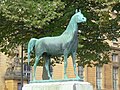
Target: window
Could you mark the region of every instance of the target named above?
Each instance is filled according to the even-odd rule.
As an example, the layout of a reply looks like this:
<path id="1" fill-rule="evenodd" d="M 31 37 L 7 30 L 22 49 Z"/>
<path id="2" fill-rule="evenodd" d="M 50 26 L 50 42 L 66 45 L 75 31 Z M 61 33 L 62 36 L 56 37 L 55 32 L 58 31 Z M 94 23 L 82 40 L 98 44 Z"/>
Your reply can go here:
<path id="1" fill-rule="evenodd" d="M 18 89 L 16 90 L 21 90 L 21 83 L 18 83 Z"/>
<path id="2" fill-rule="evenodd" d="M 25 77 L 26 75 L 29 79 L 30 77 L 30 66 L 26 64 L 24 64 L 24 70 L 23 70 Z"/>
<path id="3" fill-rule="evenodd" d="M 24 71 L 30 71 L 30 66 L 26 64 L 24 64 Z"/>
<path id="4" fill-rule="evenodd" d="M 83 70 L 84 72 L 83 66 L 78 66 L 78 73 L 79 77 L 82 77 L 83 79 Z"/>
<path id="5" fill-rule="evenodd" d="M 118 68 L 117 67 L 113 67 L 113 90 L 118 90 Z"/>
<path id="6" fill-rule="evenodd" d="M 114 54 L 116 53 L 112 54 L 112 61 L 114 62 L 118 62 L 118 54 Z"/>
<path id="7" fill-rule="evenodd" d="M 96 68 L 96 86 L 97 90 L 101 90 L 102 88 L 102 67 L 98 66 Z"/>

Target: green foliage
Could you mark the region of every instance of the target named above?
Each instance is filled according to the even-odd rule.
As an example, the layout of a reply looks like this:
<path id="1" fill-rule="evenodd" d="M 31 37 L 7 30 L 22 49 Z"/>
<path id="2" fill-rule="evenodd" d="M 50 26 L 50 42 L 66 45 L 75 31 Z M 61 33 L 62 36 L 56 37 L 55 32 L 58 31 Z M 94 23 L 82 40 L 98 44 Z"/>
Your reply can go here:
<path id="1" fill-rule="evenodd" d="M 0 3 L 0 43 L 1 51 L 8 53 L 6 54 L 10 54 L 13 52 L 10 52 L 16 48 L 14 47 L 16 47 L 22 43 L 28 44 L 27 43 L 30 38 L 34 37 L 38 38 L 46 36 L 53 36 L 60 35 L 66 28 L 70 19 L 70 18 L 74 13 L 76 8 L 81 10 L 83 14 L 87 17 L 87 22 L 79 25 L 79 30 L 81 30 L 81 33 L 79 33 L 79 41 L 78 56 L 79 60 L 78 61 L 77 60 L 78 64 L 85 66 L 84 65 L 88 64 L 88 66 L 91 66 L 92 64 L 96 65 L 100 64 L 100 65 L 108 63 L 109 59 L 108 54 L 109 56 L 110 47 L 107 41 L 105 40 L 111 40 L 116 39 L 120 37 L 120 32 L 118 24 L 118 21 L 120 21 L 120 11 L 119 6 L 120 8 L 120 4 L 119 0 L 2 0 Z M 112 18 L 109 14 L 114 12 L 115 9 L 118 12 L 113 14 L 117 15 L 116 16 L 116 18 Z"/>
<path id="2" fill-rule="evenodd" d="M 109 61 L 109 55 L 110 47 L 107 41 L 105 40 L 111 40 L 116 39 L 120 37 L 120 32 L 119 27 L 117 22 L 120 20 L 119 15 L 120 13 L 118 14 L 116 19 L 112 19 L 110 15 L 112 8 L 118 2 L 106 2 L 103 0 L 102 1 L 102 2 L 99 0 L 100 1 L 96 1 L 88 0 L 90 1 L 84 0 L 84 3 L 86 3 L 87 7 L 86 6 L 84 7 L 83 5 L 84 10 L 89 14 L 86 14 L 86 16 L 88 19 L 87 23 L 84 25 L 80 25 L 81 34 L 82 35 L 85 37 L 80 41 L 80 43 L 83 47 L 78 49 L 78 54 L 80 58 L 80 60 L 78 62 L 79 64 L 84 66 L 84 65 L 88 64 L 88 66 L 96 65 L 100 64 L 99 65 L 107 64 Z M 84 4 L 81 2 L 79 2 L 79 4 Z"/>
<path id="3" fill-rule="evenodd" d="M 59 0 L 57 2 L 56 0 L 50 1 L 49 0 L 45 1 L 44 0 L 40 2 L 41 1 L 27 0 L 3 0 L 1 1 L 0 2 L 0 12 L 0 28 L 1 34 L 0 32 L 1 40 L 0 38 L 1 51 L 3 51 L 10 54 L 11 50 L 15 49 L 14 48 L 22 43 L 27 43 L 30 38 L 35 37 L 39 38 L 46 35 L 46 32 L 50 32 L 49 31 L 44 29 L 44 26 L 48 26 L 51 21 L 56 19 L 63 15 L 62 9 L 63 11 L 64 7 L 64 3 Z"/>
<path id="4" fill-rule="evenodd" d="M 110 47 L 107 41 L 105 40 L 111 40 L 116 39 L 120 37 L 120 31 L 119 29 L 118 22 L 120 19 L 120 13 L 117 13 L 117 17 L 115 19 L 111 18 L 110 13 L 112 13 L 113 10 L 112 9 L 114 6 L 118 5 L 119 1 L 115 0 L 114 1 L 100 0 L 96 1 L 98 0 L 65 0 L 66 4 L 67 2 L 65 9 L 66 7 L 66 11 L 64 11 L 64 16 L 65 20 L 63 20 L 61 19 L 63 23 L 61 24 L 64 24 L 60 27 L 66 26 L 66 22 L 69 22 L 68 17 L 69 17 L 75 12 L 70 12 L 73 11 L 77 8 L 80 9 L 81 9 L 84 14 L 87 18 L 87 22 L 84 24 L 80 24 L 79 29 L 81 32 L 79 35 L 79 41 L 78 56 L 79 60 L 77 61 L 79 65 L 83 65 L 83 66 L 87 64 L 89 66 L 95 65 L 95 66 L 99 64 L 100 65 L 107 64 L 109 61 L 109 55 Z M 60 20 L 57 22 L 61 22 Z M 60 23 L 59 25 L 61 25 Z M 56 26 L 55 24 L 54 26 Z"/>

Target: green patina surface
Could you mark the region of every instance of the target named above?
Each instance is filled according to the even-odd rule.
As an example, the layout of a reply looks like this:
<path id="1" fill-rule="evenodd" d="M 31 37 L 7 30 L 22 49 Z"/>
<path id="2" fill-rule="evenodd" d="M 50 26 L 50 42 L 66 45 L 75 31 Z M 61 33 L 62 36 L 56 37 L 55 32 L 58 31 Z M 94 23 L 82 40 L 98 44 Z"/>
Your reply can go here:
<path id="1" fill-rule="evenodd" d="M 41 56 L 45 53 L 46 53 L 44 57 L 45 59 L 45 67 L 47 71 L 49 79 L 48 81 L 55 81 L 50 79 L 52 79 L 52 76 L 51 78 L 49 68 L 50 60 L 51 56 L 57 56 L 64 55 L 64 79 L 67 80 L 68 78 L 66 73 L 67 65 L 67 59 L 70 54 L 72 57 L 73 62 L 74 72 L 75 75 L 77 80 L 80 80 L 80 78 L 77 73 L 76 68 L 76 61 L 75 63 L 76 57 L 76 52 L 78 45 L 78 35 L 77 37 L 78 31 L 78 26 L 77 24 L 79 23 L 86 22 L 86 18 L 84 16 L 79 9 L 79 13 L 76 9 L 76 13 L 72 16 L 70 21 L 66 29 L 60 36 L 50 37 L 44 37 L 39 39 L 33 38 L 29 41 L 28 46 L 28 64 L 30 61 L 30 53 L 33 49 L 34 46 L 35 48 L 35 53 L 36 57 L 35 58 L 34 69 L 33 78 L 33 82 L 39 82 L 36 79 L 36 68 Z M 60 81 L 59 79 L 58 81 Z"/>

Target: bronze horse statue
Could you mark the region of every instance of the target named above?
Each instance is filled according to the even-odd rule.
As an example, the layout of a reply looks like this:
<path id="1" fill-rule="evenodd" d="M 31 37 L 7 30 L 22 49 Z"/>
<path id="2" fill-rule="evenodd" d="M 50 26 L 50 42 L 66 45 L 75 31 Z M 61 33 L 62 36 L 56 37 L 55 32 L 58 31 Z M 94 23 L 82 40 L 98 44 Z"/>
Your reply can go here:
<path id="1" fill-rule="evenodd" d="M 34 67 L 33 80 L 36 80 L 36 67 L 39 61 L 41 56 L 45 53 L 46 53 L 45 56 L 46 64 L 45 62 L 45 67 L 47 71 L 49 79 L 52 79 L 50 75 L 49 67 L 50 61 L 51 56 L 57 56 L 64 55 L 64 79 L 67 79 L 68 78 L 66 73 L 67 65 L 67 59 L 70 54 L 72 57 L 73 65 L 74 69 L 74 73 L 76 77 L 76 78 L 80 78 L 79 77 L 76 70 L 76 61 L 75 63 L 76 57 L 76 52 L 78 44 L 78 35 L 77 37 L 78 30 L 78 26 L 77 24 L 79 23 L 86 22 L 86 16 L 85 18 L 83 14 L 82 14 L 80 10 L 78 12 L 76 9 L 76 13 L 72 16 L 70 21 L 66 29 L 60 36 L 50 37 L 44 37 L 39 39 L 33 38 L 31 38 L 28 44 L 28 64 L 30 61 L 30 53 L 33 49 L 34 46 L 35 48 L 35 60 Z"/>

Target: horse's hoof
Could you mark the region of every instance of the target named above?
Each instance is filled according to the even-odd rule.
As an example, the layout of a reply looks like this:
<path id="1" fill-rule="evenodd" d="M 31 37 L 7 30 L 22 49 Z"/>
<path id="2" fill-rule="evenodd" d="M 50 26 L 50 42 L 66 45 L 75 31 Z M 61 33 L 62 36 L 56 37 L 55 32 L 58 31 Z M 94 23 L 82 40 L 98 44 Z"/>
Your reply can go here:
<path id="1" fill-rule="evenodd" d="M 49 78 L 49 80 L 52 80 L 52 78 Z"/>
<path id="2" fill-rule="evenodd" d="M 36 81 L 35 77 L 33 80 L 34 81 Z"/>
<path id="3" fill-rule="evenodd" d="M 82 79 L 78 76 L 76 76 L 76 79 Z"/>
<path id="4" fill-rule="evenodd" d="M 79 80 L 83 80 L 83 78 L 78 76 L 76 76 L 76 79 Z"/>
<path id="5" fill-rule="evenodd" d="M 64 79 L 68 79 L 68 78 L 65 74 Z"/>

